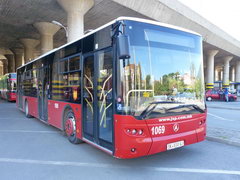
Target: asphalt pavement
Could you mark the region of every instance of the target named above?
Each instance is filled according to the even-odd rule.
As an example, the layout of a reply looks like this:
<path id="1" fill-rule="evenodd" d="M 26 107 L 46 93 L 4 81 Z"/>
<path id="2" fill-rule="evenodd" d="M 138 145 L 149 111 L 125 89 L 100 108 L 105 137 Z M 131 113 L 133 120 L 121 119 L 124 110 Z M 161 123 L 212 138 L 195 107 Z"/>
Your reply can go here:
<path id="1" fill-rule="evenodd" d="M 240 100 L 232 102 L 218 101 L 213 101 L 207 102 L 208 112 L 208 116 L 207 121 L 208 119 L 207 139 L 209 140 L 218 142 L 232 145 L 240 147 Z"/>
<path id="2" fill-rule="evenodd" d="M 212 108 L 223 109 L 236 110 L 240 110 L 240 96 L 237 101 L 230 102 L 220 101 L 209 101 L 205 102 L 207 103 L 207 107 Z"/>
<path id="3" fill-rule="evenodd" d="M 7 180 L 69 180 L 89 180 L 109 180 L 107 179 L 122 180 L 128 179 L 135 180 L 144 179 L 184 180 L 188 179 L 195 180 L 209 179 L 214 180 L 240 180 L 240 166 L 239 162 L 240 152 L 240 147 L 225 144 L 206 140 L 200 143 L 195 144 L 149 156 L 133 159 L 117 159 L 86 143 L 75 145 L 69 143 L 66 137 L 56 128 L 47 125 L 34 118 L 26 118 L 23 113 L 16 108 L 14 103 L 10 103 L 0 100 L 0 179 Z M 209 116 L 210 127 L 215 127 L 219 119 Z M 210 108 L 211 114 L 215 114 L 217 112 L 211 111 L 215 108 Z M 235 115 L 231 119 L 236 120 Z"/>

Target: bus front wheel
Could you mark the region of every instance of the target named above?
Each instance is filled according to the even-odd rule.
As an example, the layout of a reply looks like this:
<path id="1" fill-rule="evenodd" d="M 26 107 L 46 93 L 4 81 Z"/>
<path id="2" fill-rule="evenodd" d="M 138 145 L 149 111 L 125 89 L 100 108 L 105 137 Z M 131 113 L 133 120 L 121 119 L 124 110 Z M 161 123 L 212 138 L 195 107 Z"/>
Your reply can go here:
<path id="1" fill-rule="evenodd" d="M 78 139 L 76 136 L 76 121 L 73 111 L 70 109 L 66 111 L 64 115 L 64 130 L 67 136 L 69 141 L 74 144 L 77 144 L 82 143 L 82 140 Z"/>

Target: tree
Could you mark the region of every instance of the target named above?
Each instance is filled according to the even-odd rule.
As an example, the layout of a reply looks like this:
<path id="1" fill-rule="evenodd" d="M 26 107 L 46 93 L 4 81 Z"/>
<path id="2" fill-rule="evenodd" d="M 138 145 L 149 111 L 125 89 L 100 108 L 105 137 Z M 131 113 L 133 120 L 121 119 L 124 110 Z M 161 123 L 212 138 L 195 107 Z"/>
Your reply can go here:
<path id="1" fill-rule="evenodd" d="M 159 81 L 155 81 L 154 84 L 155 90 L 154 88 L 155 95 L 172 95 L 173 91 L 173 88 L 176 88 L 178 92 L 183 92 L 186 86 L 186 84 L 185 86 L 182 78 L 181 80 L 180 73 L 178 72 L 174 73 L 170 73 L 162 76 L 162 77 Z"/>

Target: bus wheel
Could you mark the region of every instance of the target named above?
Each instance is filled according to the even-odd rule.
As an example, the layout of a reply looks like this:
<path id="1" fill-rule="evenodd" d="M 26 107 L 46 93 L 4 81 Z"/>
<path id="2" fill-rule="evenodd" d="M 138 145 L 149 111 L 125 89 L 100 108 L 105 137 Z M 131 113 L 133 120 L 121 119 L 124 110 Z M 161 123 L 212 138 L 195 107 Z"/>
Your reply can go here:
<path id="1" fill-rule="evenodd" d="M 78 144 L 82 142 L 82 140 L 78 139 L 76 136 L 76 122 L 74 114 L 72 110 L 69 110 L 65 113 L 64 118 L 64 127 L 65 125 L 64 129 L 69 141 L 74 144 Z"/>
<path id="2" fill-rule="evenodd" d="M 27 100 L 25 103 L 25 115 L 27 118 L 31 118 L 32 117 L 29 113 L 29 108 Z"/>

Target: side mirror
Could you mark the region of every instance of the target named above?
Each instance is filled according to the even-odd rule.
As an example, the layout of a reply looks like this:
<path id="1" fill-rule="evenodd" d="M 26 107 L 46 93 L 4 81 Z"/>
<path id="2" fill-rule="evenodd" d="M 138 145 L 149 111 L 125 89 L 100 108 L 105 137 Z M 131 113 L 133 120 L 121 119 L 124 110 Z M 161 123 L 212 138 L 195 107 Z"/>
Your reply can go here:
<path id="1" fill-rule="evenodd" d="M 121 36 L 120 34 L 117 38 L 118 51 L 119 59 L 129 59 L 130 57 L 130 51 L 129 46 L 130 48 L 129 36 L 121 34 Z"/>

